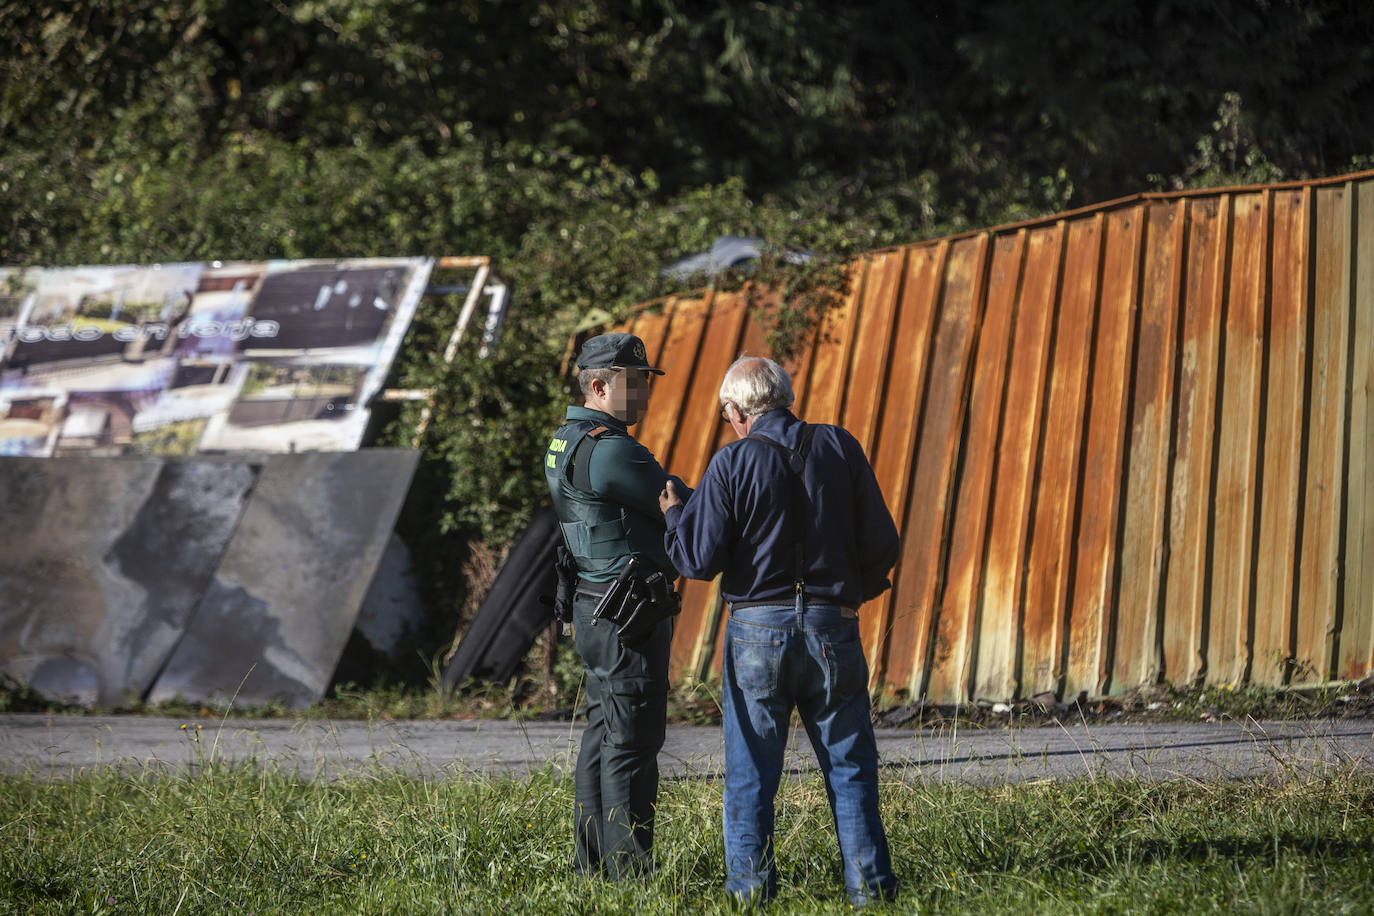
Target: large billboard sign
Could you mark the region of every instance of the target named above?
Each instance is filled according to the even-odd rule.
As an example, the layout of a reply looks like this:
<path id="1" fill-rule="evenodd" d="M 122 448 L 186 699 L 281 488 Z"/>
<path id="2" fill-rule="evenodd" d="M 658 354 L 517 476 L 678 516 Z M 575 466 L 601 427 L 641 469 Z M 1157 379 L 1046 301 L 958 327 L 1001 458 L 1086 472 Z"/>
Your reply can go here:
<path id="1" fill-rule="evenodd" d="M 367 423 L 368 403 L 382 386 L 435 264 L 429 258 L 371 258 L 340 261 L 199 262 L 155 265 L 0 269 L 0 455 L 25 456 L 340 451 L 358 448 Z"/>

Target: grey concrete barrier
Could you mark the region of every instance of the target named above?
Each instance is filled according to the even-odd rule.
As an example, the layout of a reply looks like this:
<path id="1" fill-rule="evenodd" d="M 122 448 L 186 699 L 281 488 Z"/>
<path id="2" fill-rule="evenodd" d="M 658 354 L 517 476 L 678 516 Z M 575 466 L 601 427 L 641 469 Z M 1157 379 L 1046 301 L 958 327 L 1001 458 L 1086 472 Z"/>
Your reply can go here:
<path id="1" fill-rule="evenodd" d="M 368 449 L 362 451 L 235 458 L 0 458 L 0 672 L 54 699 L 106 705 L 129 699 L 264 702 L 307 705 L 323 696 L 382 556 L 419 458 L 412 450 Z"/>

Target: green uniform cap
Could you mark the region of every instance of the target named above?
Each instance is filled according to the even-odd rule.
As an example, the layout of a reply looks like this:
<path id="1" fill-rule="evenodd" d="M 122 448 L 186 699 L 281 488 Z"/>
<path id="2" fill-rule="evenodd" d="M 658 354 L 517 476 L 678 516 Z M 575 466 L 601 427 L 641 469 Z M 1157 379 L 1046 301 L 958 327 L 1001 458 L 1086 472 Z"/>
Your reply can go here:
<path id="1" fill-rule="evenodd" d="M 648 362 L 643 341 L 635 335 L 626 333 L 610 333 L 591 338 L 584 343 L 576 364 L 578 369 L 612 368 L 639 368 L 661 375 L 665 374 L 664 370 L 653 367 Z"/>

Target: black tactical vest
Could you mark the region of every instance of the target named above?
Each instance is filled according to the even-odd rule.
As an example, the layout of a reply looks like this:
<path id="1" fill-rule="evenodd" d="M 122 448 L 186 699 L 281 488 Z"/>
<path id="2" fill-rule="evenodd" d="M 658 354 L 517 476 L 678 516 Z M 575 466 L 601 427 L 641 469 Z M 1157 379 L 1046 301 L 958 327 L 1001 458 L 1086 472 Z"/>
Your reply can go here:
<path id="1" fill-rule="evenodd" d="M 557 431 L 546 452 L 545 474 L 566 545 L 576 559 L 579 572 L 590 581 L 604 581 L 614 577 L 628 557 L 637 552 L 633 543 L 626 508 L 592 495 L 586 467 L 597 438 L 628 435 L 591 419 L 571 420 Z"/>

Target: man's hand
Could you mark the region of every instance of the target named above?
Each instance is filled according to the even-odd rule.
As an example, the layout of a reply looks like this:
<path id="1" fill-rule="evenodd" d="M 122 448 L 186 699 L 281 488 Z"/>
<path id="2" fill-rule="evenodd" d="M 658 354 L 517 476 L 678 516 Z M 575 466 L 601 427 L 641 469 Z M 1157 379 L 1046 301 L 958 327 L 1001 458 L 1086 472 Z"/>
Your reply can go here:
<path id="1" fill-rule="evenodd" d="M 668 480 L 658 497 L 660 511 L 666 515 L 666 511 L 673 506 L 680 506 L 684 503 L 679 499 L 673 480 Z"/>

